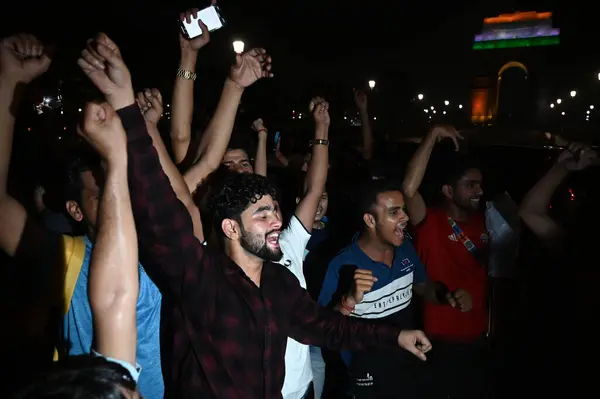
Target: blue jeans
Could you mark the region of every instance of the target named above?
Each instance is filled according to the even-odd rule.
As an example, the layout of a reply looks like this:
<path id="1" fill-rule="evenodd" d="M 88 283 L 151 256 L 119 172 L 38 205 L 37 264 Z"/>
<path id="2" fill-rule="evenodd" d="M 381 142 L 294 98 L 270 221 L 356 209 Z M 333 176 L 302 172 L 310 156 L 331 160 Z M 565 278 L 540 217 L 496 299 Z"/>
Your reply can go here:
<path id="1" fill-rule="evenodd" d="M 325 374 L 326 366 L 321 352 L 321 348 L 319 347 L 310 346 L 310 357 L 313 376 L 314 398 L 317 399 L 321 399 L 324 387 L 325 381 Z"/>

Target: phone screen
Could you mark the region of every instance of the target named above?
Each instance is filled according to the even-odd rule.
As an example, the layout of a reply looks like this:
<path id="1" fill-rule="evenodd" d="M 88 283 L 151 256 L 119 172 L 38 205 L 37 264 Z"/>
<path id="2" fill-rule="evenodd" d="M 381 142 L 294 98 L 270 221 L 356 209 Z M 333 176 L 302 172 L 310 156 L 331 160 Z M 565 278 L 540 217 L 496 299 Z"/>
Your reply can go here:
<path id="1" fill-rule="evenodd" d="M 276 150 L 279 141 L 280 139 L 280 133 L 278 130 L 275 134 L 274 139 L 274 147 Z"/>
<path id="2" fill-rule="evenodd" d="M 198 18 L 191 18 L 190 24 L 185 21 L 181 22 L 182 28 L 183 26 L 184 34 L 190 39 L 200 36 L 202 33 L 199 25 L 197 21 L 199 19 L 206 25 L 210 32 L 214 31 L 223 27 L 223 21 L 219 13 L 219 12 L 215 6 L 211 6 L 201 10 L 197 14 Z"/>

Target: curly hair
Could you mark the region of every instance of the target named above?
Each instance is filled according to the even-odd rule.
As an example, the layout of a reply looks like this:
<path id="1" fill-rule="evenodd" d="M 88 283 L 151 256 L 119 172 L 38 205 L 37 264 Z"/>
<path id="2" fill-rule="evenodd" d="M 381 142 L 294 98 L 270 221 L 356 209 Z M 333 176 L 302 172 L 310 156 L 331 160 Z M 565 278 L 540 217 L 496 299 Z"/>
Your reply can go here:
<path id="1" fill-rule="evenodd" d="M 119 364 L 109 361 L 103 358 L 90 355 L 72 356 L 71 358 L 54 365 L 52 370 L 42 376 L 13 396 L 13 399 L 124 399 L 128 396 L 123 393 L 122 387 L 134 391 L 137 385 L 127 370 Z"/>
<path id="2" fill-rule="evenodd" d="M 228 172 L 224 178 L 219 188 L 212 197 L 211 205 L 215 230 L 222 236 L 223 232 L 221 226 L 223 219 L 232 219 L 241 224 L 241 215 L 251 204 L 255 203 L 264 196 L 269 195 L 275 199 L 277 195 L 277 189 L 265 177 L 255 174 Z"/>

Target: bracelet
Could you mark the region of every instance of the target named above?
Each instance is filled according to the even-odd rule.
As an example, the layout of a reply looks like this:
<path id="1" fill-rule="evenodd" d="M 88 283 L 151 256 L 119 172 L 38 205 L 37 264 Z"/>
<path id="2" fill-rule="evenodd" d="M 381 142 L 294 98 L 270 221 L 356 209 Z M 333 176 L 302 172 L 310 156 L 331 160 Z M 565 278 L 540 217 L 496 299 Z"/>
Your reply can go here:
<path id="1" fill-rule="evenodd" d="M 355 306 L 350 307 L 345 304 L 345 299 L 347 298 L 342 298 L 341 305 L 342 308 L 346 310 L 350 313 L 351 313 L 355 310 Z"/>
<path id="2" fill-rule="evenodd" d="M 197 77 L 197 74 L 193 72 L 180 68 L 178 68 L 177 72 L 177 76 L 185 79 L 195 81 Z"/>
<path id="3" fill-rule="evenodd" d="M 265 128 L 261 128 L 263 129 L 259 129 L 257 132 L 257 133 L 266 132 L 268 133 L 268 130 Z"/>
<path id="4" fill-rule="evenodd" d="M 320 145 L 328 146 L 329 144 L 329 140 L 321 139 L 316 139 L 314 140 L 310 140 L 309 145 L 309 146 Z"/>

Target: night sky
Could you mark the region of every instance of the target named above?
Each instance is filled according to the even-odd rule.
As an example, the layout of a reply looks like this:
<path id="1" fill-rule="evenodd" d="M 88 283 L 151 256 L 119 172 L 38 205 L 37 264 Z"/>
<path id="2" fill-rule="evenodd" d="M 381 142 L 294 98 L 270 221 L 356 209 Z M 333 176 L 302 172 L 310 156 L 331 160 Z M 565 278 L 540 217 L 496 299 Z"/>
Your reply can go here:
<path id="1" fill-rule="evenodd" d="M 449 96 L 467 97 L 469 83 L 476 72 L 471 48 L 473 36 L 481 30 L 482 18 L 508 12 L 536 10 L 554 12 L 554 26 L 561 28 L 561 45 L 553 50 L 553 56 L 545 65 L 537 66 L 554 70 L 555 85 L 600 85 L 595 77 L 600 68 L 600 52 L 597 44 L 600 34 L 596 17 L 591 10 L 566 8 L 582 2 L 553 1 L 539 2 L 474 1 L 470 2 L 428 1 L 368 1 L 310 0 L 256 1 L 224 0 L 219 3 L 227 23 L 225 28 L 213 34 L 210 46 L 202 50 L 198 73 L 205 83 L 219 86 L 233 56 L 231 43 L 235 39 L 245 40 L 247 47 L 264 46 L 273 56 L 276 79 L 263 85 L 262 93 L 271 99 L 270 105 L 305 100 L 317 92 L 327 94 L 362 86 L 371 78 L 377 80 L 377 90 L 388 99 L 398 94 L 403 102 L 423 90 L 437 91 Z M 170 90 L 177 65 L 178 49 L 176 20 L 179 12 L 187 7 L 204 7 L 205 2 L 175 1 L 110 0 L 85 2 L 49 1 L 20 2 L 15 8 L 1 13 L 1 31 L 5 34 L 21 30 L 33 32 L 45 41 L 57 45 L 58 55 L 53 70 L 55 76 L 76 76 L 75 58 L 85 39 L 102 29 L 117 41 L 133 74 L 136 87 L 157 86 L 164 90 Z"/>

